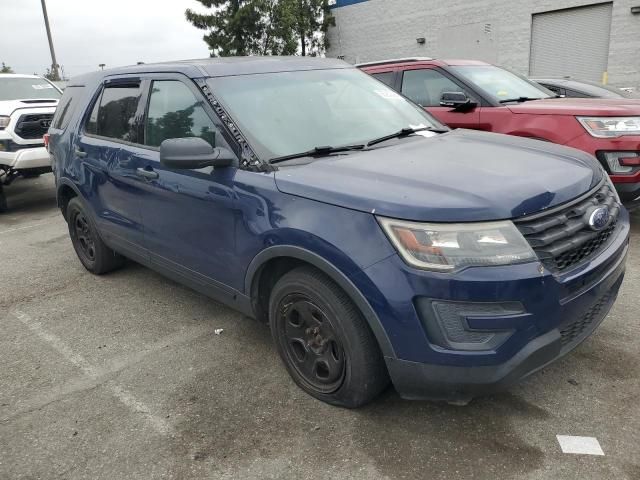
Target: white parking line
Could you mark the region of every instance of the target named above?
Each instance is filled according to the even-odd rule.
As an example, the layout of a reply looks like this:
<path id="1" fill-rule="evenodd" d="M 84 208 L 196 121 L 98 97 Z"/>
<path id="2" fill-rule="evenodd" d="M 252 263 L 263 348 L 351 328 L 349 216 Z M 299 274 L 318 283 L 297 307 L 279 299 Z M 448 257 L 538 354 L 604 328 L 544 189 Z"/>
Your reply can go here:
<path id="1" fill-rule="evenodd" d="M 98 371 L 83 357 L 75 352 L 57 336 L 45 330 L 40 322 L 36 321 L 24 312 L 14 310 L 13 315 L 30 330 L 41 339 L 47 343 L 67 360 L 78 368 L 86 375 L 92 379 L 96 379 L 100 376 Z M 168 434 L 171 429 L 170 425 L 162 418 L 151 413 L 150 409 L 142 402 L 136 399 L 134 395 L 120 386 L 115 384 L 105 384 L 106 388 L 122 403 L 134 412 L 143 414 L 148 421 L 155 430 L 164 435 Z"/>
<path id="2" fill-rule="evenodd" d="M 0 235 L 3 234 L 10 233 L 16 231 L 33 228 L 41 226 L 50 224 L 54 222 L 52 219 L 51 221 L 30 225 L 19 227 L 17 227 L 10 229 L 0 231 Z"/>
<path id="3" fill-rule="evenodd" d="M 563 453 L 589 455 L 599 455 L 603 457 L 604 453 L 598 441 L 595 437 L 572 436 L 560 435 L 556 435 L 557 439 L 563 452 Z"/>

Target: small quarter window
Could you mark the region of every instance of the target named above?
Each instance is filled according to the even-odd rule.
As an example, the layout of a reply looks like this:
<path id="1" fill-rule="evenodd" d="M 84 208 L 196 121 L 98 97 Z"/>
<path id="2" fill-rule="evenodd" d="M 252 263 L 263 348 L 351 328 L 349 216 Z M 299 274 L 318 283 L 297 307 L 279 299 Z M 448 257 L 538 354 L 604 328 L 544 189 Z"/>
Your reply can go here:
<path id="1" fill-rule="evenodd" d="M 51 128 L 58 129 L 64 129 L 68 124 L 77 105 L 79 99 L 85 87 L 67 87 L 57 107 L 52 123 Z"/>
<path id="2" fill-rule="evenodd" d="M 394 72 L 384 72 L 380 73 L 376 73 L 372 74 L 373 77 L 389 86 L 393 88 L 394 78 Z"/>

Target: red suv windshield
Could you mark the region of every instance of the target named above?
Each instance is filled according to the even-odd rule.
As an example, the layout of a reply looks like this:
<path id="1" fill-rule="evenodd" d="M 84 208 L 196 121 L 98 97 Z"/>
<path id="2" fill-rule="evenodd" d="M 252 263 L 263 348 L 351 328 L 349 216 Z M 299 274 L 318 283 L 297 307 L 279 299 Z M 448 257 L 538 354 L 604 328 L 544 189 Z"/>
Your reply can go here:
<path id="1" fill-rule="evenodd" d="M 465 65 L 450 67 L 455 73 L 481 89 L 489 96 L 497 101 L 511 99 L 526 98 L 535 99 L 555 97 L 553 93 L 544 88 L 529 81 L 507 70 L 491 65 Z"/>

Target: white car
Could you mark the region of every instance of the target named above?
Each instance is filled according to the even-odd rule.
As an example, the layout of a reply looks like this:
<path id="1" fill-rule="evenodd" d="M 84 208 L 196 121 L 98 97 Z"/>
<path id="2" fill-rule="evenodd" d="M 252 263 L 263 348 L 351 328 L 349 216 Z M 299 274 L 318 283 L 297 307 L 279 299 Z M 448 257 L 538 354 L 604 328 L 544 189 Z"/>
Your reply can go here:
<path id="1" fill-rule="evenodd" d="M 48 130 L 62 92 L 52 83 L 45 79 L 34 75 L 0 74 L 0 213 L 8 209 L 3 187 L 8 185 L 19 176 L 32 177 L 51 170 L 49 154 L 44 146 L 43 136 Z"/>

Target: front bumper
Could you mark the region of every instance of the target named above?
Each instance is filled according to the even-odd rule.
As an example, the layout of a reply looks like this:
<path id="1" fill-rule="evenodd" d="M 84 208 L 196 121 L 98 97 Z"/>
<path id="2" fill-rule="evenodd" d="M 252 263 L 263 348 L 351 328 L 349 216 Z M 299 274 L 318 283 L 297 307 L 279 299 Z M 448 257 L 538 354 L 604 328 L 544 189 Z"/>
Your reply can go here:
<path id="1" fill-rule="evenodd" d="M 51 163 L 49 154 L 43 145 L 42 146 L 34 147 L 21 149 L 14 152 L 0 152 L 0 164 L 11 168 L 15 170 L 20 170 L 51 167 Z"/>
<path id="2" fill-rule="evenodd" d="M 392 257 L 368 268 L 364 272 L 381 290 L 381 298 L 370 298 L 393 346 L 395 356 L 385 358 L 394 387 L 404 399 L 461 400 L 505 388 L 568 353 L 591 334 L 603 320 L 614 302 L 624 276 L 629 231 L 628 214 L 623 209 L 613 238 L 604 250 L 589 261 L 561 274 L 553 274 L 536 263 L 498 267 L 468 269 L 454 275 L 420 272 L 405 266 L 399 258 Z M 416 298 L 427 298 L 440 301 L 478 304 L 482 302 L 521 305 L 524 313 L 491 318 L 469 318 L 469 323 L 482 321 L 487 331 L 510 332 L 506 340 L 482 350 L 444 348 L 432 335 L 417 305 Z"/>
<path id="3" fill-rule="evenodd" d="M 571 318 L 552 330 L 534 339 L 507 361 L 499 365 L 466 367 L 445 365 L 432 365 L 396 359 L 387 359 L 387 366 L 395 387 L 402 397 L 408 399 L 424 399 L 454 401 L 465 400 L 480 395 L 505 389 L 567 354 L 591 335 L 604 319 L 615 301 L 624 275 L 625 253 L 596 288 L 605 292 L 577 319 Z M 570 343 L 563 343 L 563 332 L 577 324 L 582 325 L 588 323 Z"/>

